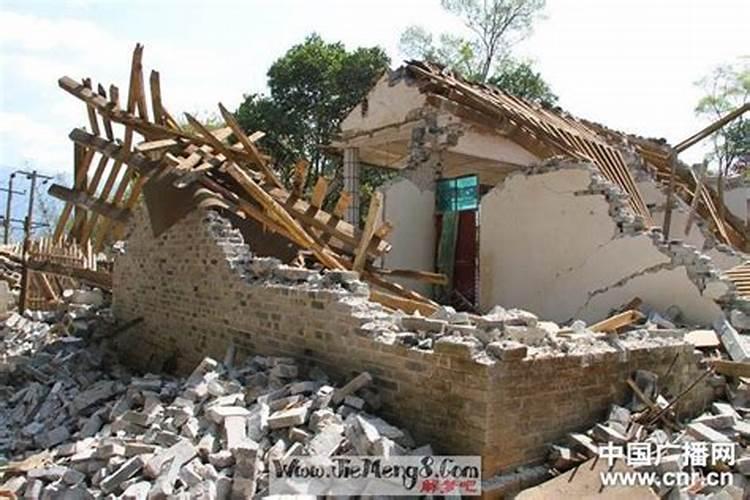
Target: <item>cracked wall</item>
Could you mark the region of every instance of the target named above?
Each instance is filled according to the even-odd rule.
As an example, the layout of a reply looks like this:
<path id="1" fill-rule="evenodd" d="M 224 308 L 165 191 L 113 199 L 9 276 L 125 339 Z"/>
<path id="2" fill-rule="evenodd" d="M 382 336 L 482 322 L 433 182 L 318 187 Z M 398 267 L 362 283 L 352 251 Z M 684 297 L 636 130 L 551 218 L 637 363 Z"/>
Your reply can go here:
<path id="1" fill-rule="evenodd" d="M 676 305 L 686 322 L 708 325 L 722 313 L 714 300 L 726 292 L 725 288 L 710 288 L 710 293 L 700 293 L 713 276 L 709 261 L 688 246 L 667 246 L 658 244 L 660 233 L 647 231 L 625 209 L 626 198 L 613 186 L 608 184 L 590 164 L 551 161 L 547 166 L 528 173 L 514 174 L 487 194 L 481 201 L 480 241 L 481 305 L 484 310 L 497 303 L 507 307 L 522 307 L 544 317 L 564 323 L 576 317 L 590 322 L 599 320 L 637 296 L 646 306 L 662 312 Z"/>

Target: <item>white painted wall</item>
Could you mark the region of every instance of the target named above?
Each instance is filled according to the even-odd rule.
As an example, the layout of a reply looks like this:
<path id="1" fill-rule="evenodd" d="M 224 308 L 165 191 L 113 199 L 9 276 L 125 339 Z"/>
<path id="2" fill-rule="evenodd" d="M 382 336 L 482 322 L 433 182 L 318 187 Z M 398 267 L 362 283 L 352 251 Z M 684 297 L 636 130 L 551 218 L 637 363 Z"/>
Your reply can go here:
<path id="1" fill-rule="evenodd" d="M 673 304 L 678 305 L 690 322 L 709 324 L 720 314 L 720 309 L 710 299 L 702 297 L 695 286 L 689 281 L 683 267 L 673 270 L 657 269 L 669 259 L 656 249 L 648 236 L 616 237 L 616 226 L 608 213 L 610 207 L 602 195 L 575 196 L 575 192 L 587 189 L 590 182 L 590 173 L 582 168 L 571 168 L 537 175 L 513 174 L 483 197 L 480 209 L 480 302 L 484 311 L 497 304 L 507 307 L 518 307 L 533 311 L 541 317 L 564 323 L 576 317 L 592 323 L 606 317 L 610 311 L 639 296 L 647 306 L 663 310 Z M 656 272 L 640 275 L 643 270 L 651 268 Z M 612 286 L 624 279 L 623 286 Z"/>
<path id="2" fill-rule="evenodd" d="M 386 72 L 366 96 L 367 104 L 365 112 L 362 103 L 358 104 L 347 116 L 342 122 L 340 127 L 343 134 L 375 129 L 405 121 L 410 111 L 422 107 L 426 101 L 425 97 L 421 94 L 416 86 L 407 84 L 406 80 L 401 79 L 392 85 Z"/>
<path id="3" fill-rule="evenodd" d="M 725 203 L 730 212 L 736 216 L 747 224 L 750 220 L 750 186 L 740 186 L 725 190 Z"/>
<path id="4" fill-rule="evenodd" d="M 741 264 L 744 260 L 714 249 L 704 250 L 706 243 L 704 235 L 694 222 L 688 235 L 685 231 L 691 208 L 685 203 L 678 200 L 675 204 L 671 218 L 670 238 L 681 240 L 685 243 L 693 246 L 702 251 L 711 258 L 714 264 L 720 269 L 725 270 Z M 652 218 L 657 226 L 663 226 L 666 202 L 666 195 L 658 189 L 656 183 L 649 179 L 642 179 L 636 183 L 648 206 L 654 205 L 652 212 Z"/>
<path id="5" fill-rule="evenodd" d="M 479 159 L 496 161 L 500 163 L 507 163 L 519 166 L 526 166 L 534 164 L 540 159 L 518 144 L 505 137 L 494 134 L 482 133 L 472 129 L 468 129 L 460 136 L 456 145 L 448 149 L 451 151 L 457 153 L 474 157 Z"/>
<path id="6" fill-rule="evenodd" d="M 384 267 L 394 269 L 404 269 L 434 271 L 434 260 L 436 240 L 435 219 L 435 192 L 421 189 L 406 177 L 395 182 L 387 185 L 382 189 L 384 196 L 384 206 L 383 213 L 384 219 L 394 224 L 394 229 L 388 239 L 393 249 L 382 258 Z M 431 295 L 431 285 L 411 280 L 394 280 L 425 295 Z"/>

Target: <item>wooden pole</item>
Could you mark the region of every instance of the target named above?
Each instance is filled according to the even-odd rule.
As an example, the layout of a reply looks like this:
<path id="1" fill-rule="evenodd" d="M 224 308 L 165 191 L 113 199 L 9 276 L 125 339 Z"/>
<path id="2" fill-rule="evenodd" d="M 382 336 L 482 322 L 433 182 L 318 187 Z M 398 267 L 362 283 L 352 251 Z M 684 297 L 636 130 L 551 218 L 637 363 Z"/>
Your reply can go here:
<path id="1" fill-rule="evenodd" d="M 664 241 L 669 242 L 669 236 L 671 223 L 672 207 L 673 202 L 676 178 L 677 160 L 677 153 L 673 150 L 669 157 L 670 165 L 670 176 L 667 195 L 664 219 L 663 224 Z"/>

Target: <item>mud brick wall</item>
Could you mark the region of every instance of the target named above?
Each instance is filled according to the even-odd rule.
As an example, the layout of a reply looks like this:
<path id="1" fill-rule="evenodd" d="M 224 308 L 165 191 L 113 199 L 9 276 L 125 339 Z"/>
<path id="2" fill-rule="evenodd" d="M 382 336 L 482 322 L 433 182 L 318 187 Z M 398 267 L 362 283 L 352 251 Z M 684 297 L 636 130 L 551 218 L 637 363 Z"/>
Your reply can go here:
<path id="1" fill-rule="evenodd" d="M 393 316 L 366 299 L 368 288 L 347 272 L 318 273 L 284 266 L 272 259 L 253 257 L 237 230 L 225 219 L 212 212 L 196 211 L 155 239 L 144 209 L 135 213 L 128 232 L 125 250 L 116 260 L 114 279 L 114 313 L 122 320 L 142 317 L 144 321 L 122 334 L 118 344 L 127 362 L 145 370 L 171 369 L 187 373 L 206 355 L 222 360 L 229 344 L 234 344 L 238 356 L 257 354 L 291 356 L 321 367 L 342 381 L 362 371 L 371 372 L 382 397 L 384 416 L 411 430 L 419 445 L 430 441 L 439 452 L 458 454 L 482 454 L 487 478 L 513 466 L 543 458 L 546 444 L 564 437 L 568 431 L 583 430 L 605 416 L 609 403 L 624 400 L 627 376 L 638 368 L 649 368 L 663 375 L 676 353 L 680 354 L 668 382 L 675 393 L 698 377 L 698 368 L 691 349 L 683 344 L 634 349 L 618 354 L 549 357 L 501 362 L 487 355 L 472 339 L 450 336 L 436 341 L 433 351 L 410 348 L 379 332 L 377 322 L 393 324 Z M 705 389 L 699 388 L 688 402 L 692 410 L 704 402 Z"/>

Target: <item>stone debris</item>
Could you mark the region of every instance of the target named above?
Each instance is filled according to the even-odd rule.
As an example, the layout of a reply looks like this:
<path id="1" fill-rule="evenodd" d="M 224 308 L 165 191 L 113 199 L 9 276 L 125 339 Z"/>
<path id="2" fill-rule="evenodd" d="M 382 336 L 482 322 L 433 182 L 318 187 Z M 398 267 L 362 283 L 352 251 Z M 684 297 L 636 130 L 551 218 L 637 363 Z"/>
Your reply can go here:
<path id="1" fill-rule="evenodd" d="M 110 339 L 100 333 L 115 326 L 99 294 L 69 293 L 66 311 L 46 316 L 39 322 L 13 312 L 2 324 L 4 350 L 0 362 L 0 474 L 0 492 L 7 491 L 24 498 L 112 498 L 139 499 L 182 498 L 250 498 L 268 495 L 269 460 L 302 455 L 364 454 L 385 455 L 430 452 L 431 448 L 417 448 L 408 433 L 371 414 L 379 405 L 372 375 L 362 371 L 338 389 L 319 368 L 302 366 L 292 359 L 255 356 L 239 363 L 234 352 L 228 354 L 224 364 L 206 357 L 187 378 L 150 374 L 136 376 L 117 363 L 107 346 Z M 80 320 L 74 332 L 62 322 L 73 310 Z"/>
<path id="2" fill-rule="evenodd" d="M 652 372 L 638 371 L 632 377 L 642 396 L 633 394 L 626 406 L 612 405 L 606 420 L 596 424 L 586 432 L 569 434 L 566 441 L 552 444 L 548 456 L 549 473 L 554 476 L 578 466 L 589 467 L 585 462 L 595 457 L 607 463 L 607 446 L 619 447 L 615 454 L 619 461 L 630 465 L 637 472 L 652 472 L 660 476 L 669 473 L 697 473 L 702 476 L 710 472 L 727 473 L 732 475 L 732 485 L 715 485 L 700 481 L 689 485 L 653 487 L 653 492 L 661 499 L 750 499 L 750 463 L 749 435 L 742 432 L 750 429 L 750 408 L 734 404 L 750 400 L 750 386 L 741 381 L 734 381 L 734 387 L 726 380 L 724 390 L 734 396 L 728 401 L 717 400 L 708 406 L 709 411 L 688 421 L 679 420 L 659 391 L 659 377 Z M 639 464 L 626 462 L 628 446 L 642 447 L 649 459 Z M 712 463 L 714 445 L 730 449 L 732 459 L 726 457 Z M 690 463 L 686 458 L 703 456 L 707 459 L 705 465 Z"/>

